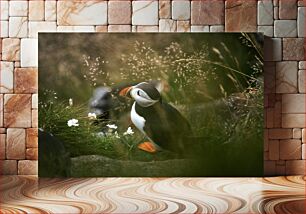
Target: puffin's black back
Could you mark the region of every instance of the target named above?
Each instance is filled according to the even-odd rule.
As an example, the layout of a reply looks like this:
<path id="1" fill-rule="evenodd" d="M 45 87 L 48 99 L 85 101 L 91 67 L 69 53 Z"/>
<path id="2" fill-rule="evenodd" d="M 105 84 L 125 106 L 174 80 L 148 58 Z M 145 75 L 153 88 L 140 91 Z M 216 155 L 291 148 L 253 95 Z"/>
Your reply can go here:
<path id="1" fill-rule="evenodd" d="M 179 153 L 179 154 L 183 155 L 185 146 L 188 142 L 186 142 L 186 136 L 193 135 L 189 124 L 187 120 L 181 115 L 179 111 L 169 104 L 161 101 L 152 106 L 144 108 L 140 106 L 136 103 L 136 112 L 146 120 L 144 130 L 146 133 L 153 141 L 164 149 Z"/>

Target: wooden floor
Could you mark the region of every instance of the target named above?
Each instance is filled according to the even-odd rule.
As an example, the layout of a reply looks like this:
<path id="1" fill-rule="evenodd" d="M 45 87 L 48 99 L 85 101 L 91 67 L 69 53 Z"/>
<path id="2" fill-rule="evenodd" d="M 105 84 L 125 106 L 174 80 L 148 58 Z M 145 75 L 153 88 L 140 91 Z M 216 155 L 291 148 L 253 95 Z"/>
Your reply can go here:
<path id="1" fill-rule="evenodd" d="M 159 213 L 157 212 L 170 213 L 176 212 L 187 213 L 279 213 L 283 214 L 287 213 L 300 214 L 305 213 L 305 177 L 301 176 L 265 178 L 106 178 L 40 179 L 30 176 L 4 176 L 0 178 L 1 191 L 0 195 L 1 201 L 1 209 L 2 213 L 14 212 L 19 213 L 25 212 L 30 213 L 89 213 Z"/>

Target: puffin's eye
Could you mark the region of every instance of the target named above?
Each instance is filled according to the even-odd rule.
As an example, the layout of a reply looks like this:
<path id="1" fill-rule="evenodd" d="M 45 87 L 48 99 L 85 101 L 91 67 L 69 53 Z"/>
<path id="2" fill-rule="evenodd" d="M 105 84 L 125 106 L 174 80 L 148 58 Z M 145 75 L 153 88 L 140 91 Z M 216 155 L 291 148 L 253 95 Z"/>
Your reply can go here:
<path id="1" fill-rule="evenodd" d="M 140 90 L 138 90 L 137 93 L 138 96 L 142 96 L 140 94 Z"/>

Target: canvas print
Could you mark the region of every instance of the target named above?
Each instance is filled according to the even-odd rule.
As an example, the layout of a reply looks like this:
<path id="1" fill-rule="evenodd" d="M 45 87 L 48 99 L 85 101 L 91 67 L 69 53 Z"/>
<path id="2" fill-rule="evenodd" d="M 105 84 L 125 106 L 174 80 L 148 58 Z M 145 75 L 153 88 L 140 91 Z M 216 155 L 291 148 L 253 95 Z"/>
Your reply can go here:
<path id="1" fill-rule="evenodd" d="M 181 176 L 261 176 L 263 172 L 263 43 L 263 35 L 258 33 L 74 33 L 39 33 L 39 177 L 76 177 L 143 176 L 158 177 Z"/>

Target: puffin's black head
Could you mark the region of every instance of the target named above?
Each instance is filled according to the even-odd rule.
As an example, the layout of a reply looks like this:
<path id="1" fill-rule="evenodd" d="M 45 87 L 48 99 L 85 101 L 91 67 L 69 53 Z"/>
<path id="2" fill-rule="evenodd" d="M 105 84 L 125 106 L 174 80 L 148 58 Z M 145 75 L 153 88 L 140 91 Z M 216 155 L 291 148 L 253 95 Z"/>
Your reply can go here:
<path id="1" fill-rule="evenodd" d="M 153 100 L 158 100 L 162 97 L 161 96 L 159 92 L 153 84 L 145 82 L 143 82 L 138 84 L 134 87 L 137 89 L 141 89 L 137 91 L 141 94 L 142 91 L 146 93 L 149 97 L 150 98 Z"/>
<path id="2" fill-rule="evenodd" d="M 111 89 L 107 87 L 100 87 L 95 90 L 92 98 L 91 98 L 89 103 L 90 107 L 94 112 L 95 113 L 99 115 L 109 111 L 112 105 L 112 100 Z"/>
<path id="3" fill-rule="evenodd" d="M 122 95 L 126 95 L 130 94 L 130 95 L 137 103 L 138 104 L 143 107 L 148 107 L 153 105 L 161 100 L 161 96 L 159 91 L 156 88 L 154 84 L 145 82 L 143 82 L 134 86 L 123 89 L 120 93 Z"/>

